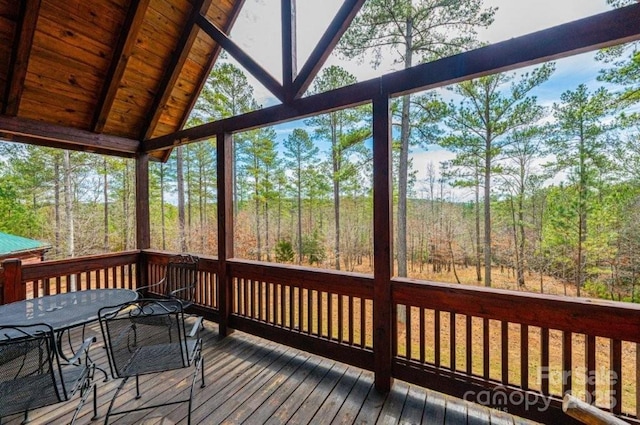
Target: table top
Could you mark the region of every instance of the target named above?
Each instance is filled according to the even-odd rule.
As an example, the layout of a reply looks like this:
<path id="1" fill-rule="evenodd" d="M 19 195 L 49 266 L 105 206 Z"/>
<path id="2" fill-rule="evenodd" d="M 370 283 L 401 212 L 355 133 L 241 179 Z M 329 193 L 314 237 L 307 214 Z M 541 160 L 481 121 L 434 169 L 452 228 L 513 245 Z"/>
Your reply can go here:
<path id="1" fill-rule="evenodd" d="M 98 310 L 103 307 L 114 306 L 137 299 L 136 291 L 125 289 L 98 289 L 94 290 L 78 291 L 19 301 L 4 305 L 0 305 L 0 326 L 15 325 L 29 325 L 39 323 L 48 323 L 54 330 L 59 331 L 91 322 L 98 319 Z"/>

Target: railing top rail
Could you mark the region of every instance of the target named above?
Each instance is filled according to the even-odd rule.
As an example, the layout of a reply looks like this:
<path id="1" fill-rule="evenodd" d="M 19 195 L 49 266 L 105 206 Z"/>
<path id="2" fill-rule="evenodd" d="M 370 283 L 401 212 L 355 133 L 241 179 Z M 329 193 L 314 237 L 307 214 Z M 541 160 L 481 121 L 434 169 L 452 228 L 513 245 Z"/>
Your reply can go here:
<path id="1" fill-rule="evenodd" d="M 294 265 L 269 263 L 246 260 L 231 259 L 228 263 L 233 276 L 256 280 L 286 284 L 348 295 L 373 297 L 373 276 L 366 274 L 313 268 Z"/>
<path id="2" fill-rule="evenodd" d="M 393 279 L 393 299 L 396 303 L 485 318 L 529 325 L 544 328 L 598 336 L 640 343 L 640 306 L 636 304 L 602 300 L 519 292 L 488 288 L 470 287 L 452 284 L 413 281 L 408 279 Z"/>
<path id="3" fill-rule="evenodd" d="M 48 261 L 31 264 L 26 264 L 22 266 L 22 277 L 23 281 L 28 281 L 86 272 L 117 266 L 137 263 L 139 254 L 139 250 L 95 255 Z"/>

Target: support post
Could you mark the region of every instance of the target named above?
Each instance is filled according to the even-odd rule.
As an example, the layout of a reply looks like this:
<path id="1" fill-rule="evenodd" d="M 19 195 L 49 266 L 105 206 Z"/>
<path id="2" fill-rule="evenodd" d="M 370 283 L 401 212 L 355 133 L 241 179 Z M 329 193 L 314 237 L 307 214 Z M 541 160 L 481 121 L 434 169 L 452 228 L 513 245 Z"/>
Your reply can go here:
<path id="1" fill-rule="evenodd" d="M 233 296 L 232 278 L 229 274 L 227 260 L 233 257 L 233 235 L 234 231 L 233 223 L 233 136 L 229 133 L 219 133 L 217 137 L 216 147 L 217 151 L 217 180 L 218 202 L 218 294 L 219 320 L 219 336 L 223 338 L 232 332 L 229 326 L 229 320 L 232 314 Z"/>
<path id="2" fill-rule="evenodd" d="M 388 392 L 392 384 L 392 340 L 393 336 L 391 279 L 393 267 L 392 246 L 392 185 L 391 128 L 389 98 L 386 93 L 379 93 L 373 100 L 373 189 L 374 227 L 376 236 L 374 240 L 374 287 L 373 314 L 374 334 L 373 338 L 374 356 L 375 388 L 381 392 Z"/>
<path id="3" fill-rule="evenodd" d="M 139 154 L 136 158 L 136 166 L 135 170 L 136 176 L 136 246 L 138 250 L 150 249 L 150 222 L 149 199 L 149 154 Z M 148 280 L 146 256 L 141 253 L 136 266 L 136 283 L 137 287 L 146 286 Z"/>
<path id="4" fill-rule="evenodd" d="M 26 299 L 26 287 L 22 283 L 22 265 L 20 259 L 6 259 L 2 265 L 4 272 L 3 303 L 5 304 Z"/>

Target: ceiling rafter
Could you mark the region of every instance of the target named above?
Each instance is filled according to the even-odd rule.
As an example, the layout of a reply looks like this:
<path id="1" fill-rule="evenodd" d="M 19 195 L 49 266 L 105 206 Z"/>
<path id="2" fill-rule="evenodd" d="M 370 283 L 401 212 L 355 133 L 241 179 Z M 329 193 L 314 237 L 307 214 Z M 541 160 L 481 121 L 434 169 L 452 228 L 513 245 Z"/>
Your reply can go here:
<path id="1" fill-rule="evenodd" d="M 341 7 L 305 63 L 293 84 L 293 97 L 298 98 L 302 96 L 309 86 L 337 44 L 344 33 L 348 28 L 366 0 L 345 0 Z"/>
<path id="2" fill-rule="evenodd" d="M 195 105 L 202 90 L 217 59 L 222 51 L 222 47 L 216 43 L 213 51 L 209 58 L 205 67 L 205 71 L 200 79 L 197 83 L 195 91 L 196 95 L 192 96 L 187 107 L 184 112 L 179 127 L 181 129 L 185 126 L 191 112 Z M 223 30 L 228 33 L 235 23 L 244 4 L 244 0 L 237 0 L 235 4 L 228 21 Z"/>
<path id="3" fill-rule="evenodd" d="M 35 120 L 15 117 L 0 116 L 0 136 L 8 139 L 31 144 L 66 149 L 128 157 L 133 157 L 139 150 L 140 142 L 136 140 L 115 136 L 94 133 L 89 131 L 47 123 Z"/>
<path id="4" fill-rule="evenodd" d="M 285 97 L 287 101 L 293 100 L 295 94 L 292 89 L 293 82 L 297 74 L 297 44 L 296 21 L 296 0 L 281 0 L 282 43 L 282 61 L 283 85 L 285 93 Z"/>
<path id="5" fill-rule="evenodd" d="M 233 57 L 268 90 L 281 101 L 285 102 L 284 90 L 281 84 L 254 60 L 234 42 L 221 30 L 204 16 L 199 16 L 198 21 L 199 26 L 214 40 Z"/>
<path id="6" fill-rule="evenodd" d="M 108 116 L 115 100 L 118 89 L 137 39 L 139 31 L 144 21 L 144 17 L 148 7 L 150 0 L 132 0 L 124 22 L 122 27 L 123 29 L 118 40 L 105 81 L 101 95 L 98 101 L 97 106 L 92 122 L 91 127 L 93 131 L 99 133 L 103 131 Z"/>
<path id="7" fill-rule="evenodd" d="M 162 150 L 208 138 L 223 132 L 231 133 L 306 117 L 316 114 L 366 103 L 380 94 L 393 96 L 440 87 L 491 74 L 508 71 L 565 57 L 633 41 L 640 40 L 640 3 L 603 13 L 456 55 L 391 73 L 381 77 L 293 101 L 288 104 L 278 105 L 176 132 L 172 134 L 145 141 L 141 149 L 146 152 Z"/>
<path id="8" fill-rule="evenodd" d="M 212 0 L 197 0 L 194 5 L 178 42 L 170 63 L 166 69 L 150 110 L 150 118 L 143 128 L 141 139 L 147 139 L 151 137 L 158 123 L 168 101 L 175 83 L 178 79 L 192 47 L 197 37 L 198 31 L 196 24 L 198 17 L 209 8 Z M 198 93 L 193 95 L 197 97 Z"/>
<path id="9" fill-rule="evenodd" d="M 12 53 L 10 61 L 8 81 L 5 96 L 5 103 L 4 114 L 11 116 L 17 115 L 23 91 L 31 49 L 39 14 L 41 4 L 41 0 L 20 1 L 20 10 L 19 25 L 16 31 Z"/>

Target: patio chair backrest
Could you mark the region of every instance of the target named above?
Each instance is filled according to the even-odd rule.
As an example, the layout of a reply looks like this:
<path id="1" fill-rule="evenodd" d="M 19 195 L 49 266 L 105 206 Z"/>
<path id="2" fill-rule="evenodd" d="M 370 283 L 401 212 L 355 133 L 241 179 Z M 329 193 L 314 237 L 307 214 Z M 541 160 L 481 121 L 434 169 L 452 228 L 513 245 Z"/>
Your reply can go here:
<path id="1" fill-rule="evenodd" d="M 181 303 L 174 300 L 154 299 L 142 299 L 113 307 L 100 309 L 99 318 L 108 354 L 112 375 L 116 378 L 122 378 L 177 369 L 189 366 L 188 349 L 186 339 L 183 309 Z"/>
<path id="2" fill-rule="evenodd" d="M 178 255 L 171 258 L 167 264 L 165 276 L 165 285 L 163 295 L 179 299 L 190 304 L 195 301 L 195 295 L 198 278 L 198 259 L 190 255 Z"/>
<path id="3" fill-rule="evenodd" d="M 64 386 L 60 384 L 61 371 L 59 359 L 56 352 L 53 330 L 49 325 L 42 324 L 27 326 L 0 326 L 0 417 L 1 417 L 68 400 L 68 395 Z"/>

